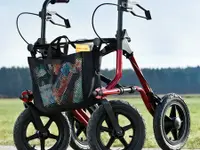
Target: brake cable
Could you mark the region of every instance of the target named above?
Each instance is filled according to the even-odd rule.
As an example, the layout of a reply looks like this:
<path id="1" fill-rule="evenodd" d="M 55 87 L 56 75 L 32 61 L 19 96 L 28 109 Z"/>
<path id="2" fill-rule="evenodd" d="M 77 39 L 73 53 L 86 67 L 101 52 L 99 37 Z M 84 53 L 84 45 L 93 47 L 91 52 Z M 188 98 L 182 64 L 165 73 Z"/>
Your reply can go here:
<path id="1" fill-rule="evenodd" d="M 39 17 L 39 15 L 34 13 L 28 12 L 23 12 L 21 13 L 17 16 L 16 23 L 17 30 L 20 36 L 23 40 L 25 43 L 29 44 L 29 43 L 23 36 L 19 28 L 19 18 L 21 15 L 25 15 L 25 14 L 37 16 Z"/>

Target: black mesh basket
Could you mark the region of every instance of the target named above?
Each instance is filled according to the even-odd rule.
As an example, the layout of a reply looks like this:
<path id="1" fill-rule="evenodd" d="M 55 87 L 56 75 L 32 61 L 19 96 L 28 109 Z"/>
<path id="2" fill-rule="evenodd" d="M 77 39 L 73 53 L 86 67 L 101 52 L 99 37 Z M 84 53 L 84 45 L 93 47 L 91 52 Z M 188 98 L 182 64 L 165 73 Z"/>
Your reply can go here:
<path id="1" fill-rule="evenodd" d="M 56 58 L 52 59 L 47 58 L 45 59 L 29 57 L 28 60 L 31 74 L 33 83 L 34 104 L 41 110 L 47 112 L 54 111 L 59 111 L 71 109 L 83 108 L 88 107 L 98 102 L 91 94 L 95 88 L 100 87 L 99 83 L 99 78 L 95 73 L 96 69 L 95 67 L 98 61 L 99 57 L 95 57 L 97 53 L 92 51 L 88 52 L 82 52 Z"/>

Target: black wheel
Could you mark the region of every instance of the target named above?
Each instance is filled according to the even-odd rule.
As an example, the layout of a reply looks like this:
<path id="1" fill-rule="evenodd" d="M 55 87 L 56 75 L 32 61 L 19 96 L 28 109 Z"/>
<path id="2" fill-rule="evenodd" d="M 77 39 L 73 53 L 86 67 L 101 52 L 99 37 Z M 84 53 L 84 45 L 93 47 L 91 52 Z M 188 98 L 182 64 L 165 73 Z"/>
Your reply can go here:
<path id="1" fill-rule="evenodd" d="M 120 149 L 127 150 L 141 150 L 144 144 L 145 138 L 145 127 L 144 122 L 141 116 L 136 109 L 130 106 L 127 102 L 119 101 L 110 101 L 114 113 L 123 132 L 123 136 L 118 137 L 115 132 L 113 128 L 106 112 L 102 104 L 92 115 L 89 121 L 87 129 L 88 141 L 89 145 L 92 150 L 109 150 L 113 149 L 113 146 L 121 147 L 117 149 L 120 150 Z"/>
<path id="2" fill-rule="evenodd" d="M 155 112 L 153 124 L 155 137 L 158 144 L 163 150 L 177 150 L 182 148 L 185 144 L 188 138 L 190 131 L 190 117 L 189 110 L 187 106 L 181 97 L 175 94 L 167 94 L 169 95 L 165 95 L 162 99 L 162 103 L 158 105 Z"/>
<path id="3" fill-rule="evenodd" d="M 65 117 L 61 114 L 57 114 L 50 117 L 45 115 L 40 114 L 42 121 L 45 126 L 47 132 L 45 134 L 40 132 L 35 129 L 34 124 L 30 110 L 27 107 L 20 115 L 17 119 L 15 124 L 14 127 L 14 142 L 18 150 L 66 150 L 69 144 L 70 136 L 70 131 L 69 124 Z"/>
<path id="4" fill-rule="evenodd" d="M 70 146 L 75 150 L 90 150 L 90 148 L 87 141 L 86 127 L 72 115 L 74 114 L 70 112 L 67 112 L 66 114 L 68 117 L 69 121 L 71 125 L 71 137 Z M 96 109 L 98 108 L 98 105 L 96 105 L 91 107 L 83 110 L 89 115 L 91 115 L 95 110 Z"/>

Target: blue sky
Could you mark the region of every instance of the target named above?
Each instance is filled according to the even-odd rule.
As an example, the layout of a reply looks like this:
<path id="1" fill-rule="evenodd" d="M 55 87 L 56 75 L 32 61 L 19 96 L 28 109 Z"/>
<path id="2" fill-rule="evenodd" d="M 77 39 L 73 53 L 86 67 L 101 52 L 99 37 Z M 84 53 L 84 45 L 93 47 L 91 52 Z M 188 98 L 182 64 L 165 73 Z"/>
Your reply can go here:
<path id="1" fill-rule="evenodd" d="M 133 50 L 140 67 L 144 68 L 149 67 L 153 68 L 160 67 L 183 67 L 200 65 L 200 16 L 200 0 L 186 1 L 181 0 L 149 1 L 141 0 L 137 1 L 146 8 L 151 10 L 153 20 L 151 21 L 142 20 L 134 17 L 129 14 L 125 14 L 124 24 L 124 28 L 126 28 L 132 40 L 130 45 Z M 2 1 L 0 5 L 0 13 L 1 23 L 0 34 L 1 32 L 0 41 L 0 67 L 4 66 L 8 67 L 13 66 L 28 66 L 27 61 L 27 57 L 29 54 L 26 49 L 26 44 L 22 41 L 17 32 L 15 24 L 16 16 L 23 11 L 28 11 L 38 13 L 40 10 L 43 0 L 13 0 L 11 1 Z M 49 7 L 50 10 L 55 10 L 62 15 L 70 19 L 72 27 L 71 29 L 67 29 L 54 26 L 48 24 L 47 34 L 49 42 L 58 35 L 67 35 L 70 39 L 91 38 L 96 37 L 91 27 L 91 16 L 93 11 L 98 4 L 105 2 L 117 2 L 117 0 L 71 0 L 70 4 L 59 4 Z M 112 6 L 105 6 L 98 11 L 96 15 L 96 28 L 101 37 L 114 37 L 116 30 L 116 13 L 117 15 L 116 8 Z M 40 35 L 40 19 L 34 16 L 23 16 L 20 20 L 20 27 L 24 36 L 29 42 L 34 43 Z M 102 68 L 115 68 L 115 54 L 112 55 L 106 56 L 103 60 Z M 128 61 L 124 58 L 123 67 L 127 68 L 131 67 Z"/>

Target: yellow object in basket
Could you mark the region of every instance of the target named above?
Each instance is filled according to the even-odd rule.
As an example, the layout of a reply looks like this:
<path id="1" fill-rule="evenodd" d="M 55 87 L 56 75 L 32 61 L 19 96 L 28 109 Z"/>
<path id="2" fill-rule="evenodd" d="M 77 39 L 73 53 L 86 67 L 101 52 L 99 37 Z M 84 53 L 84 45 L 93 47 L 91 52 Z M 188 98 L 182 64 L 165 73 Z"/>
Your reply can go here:
<path id="1" fill-rule="evenodd" d="M 89 52 L 90 50 L 90 46 L 87 44 L 76 44 L 76 50 L 77 54 L 79 52 Z"/>

